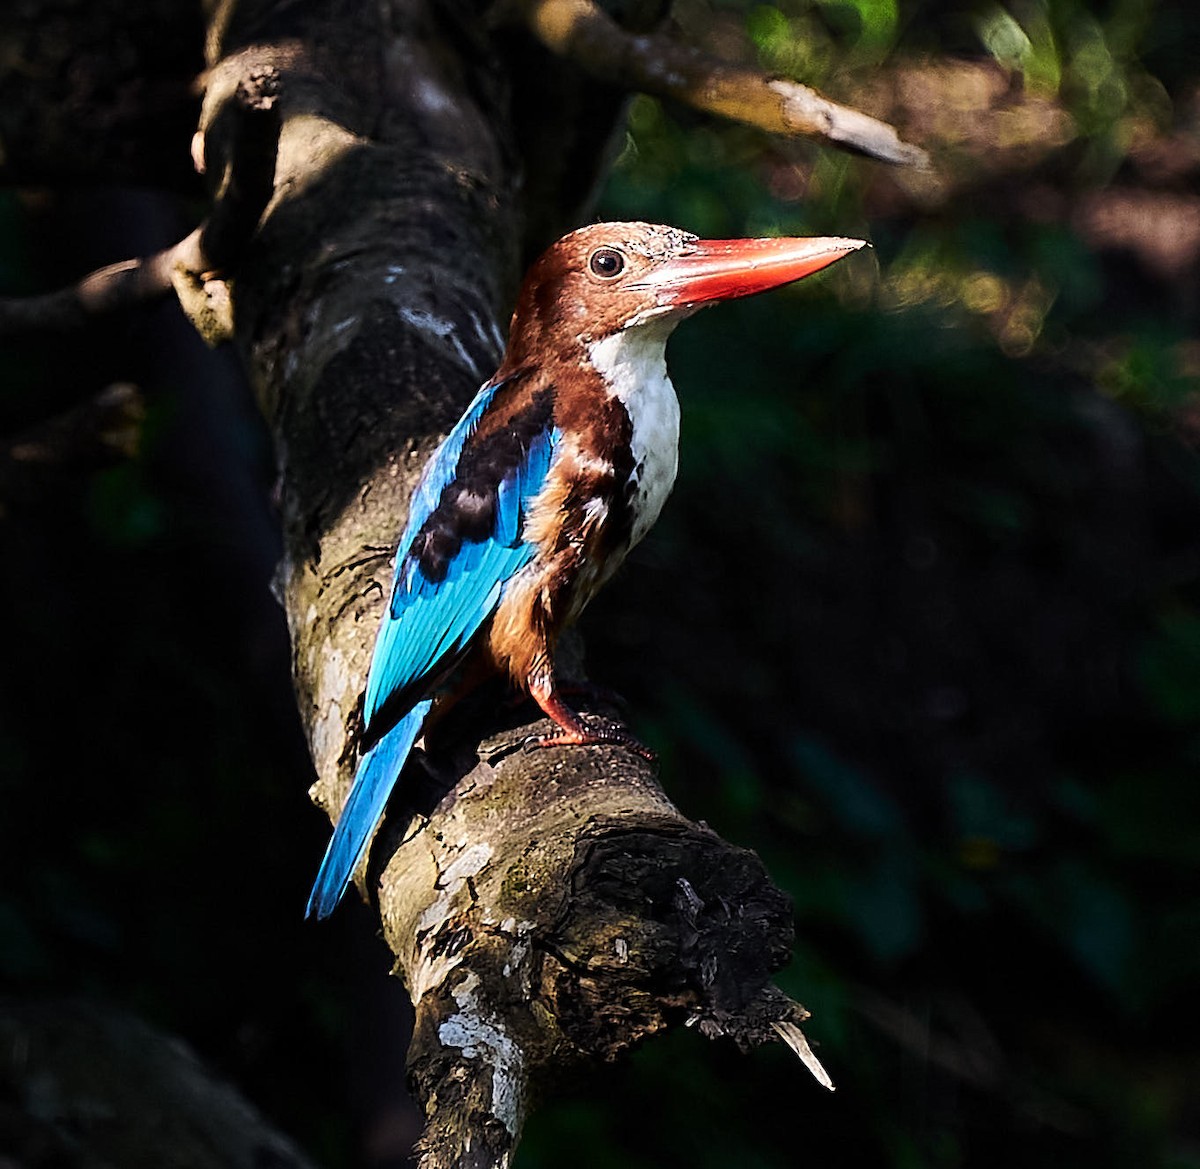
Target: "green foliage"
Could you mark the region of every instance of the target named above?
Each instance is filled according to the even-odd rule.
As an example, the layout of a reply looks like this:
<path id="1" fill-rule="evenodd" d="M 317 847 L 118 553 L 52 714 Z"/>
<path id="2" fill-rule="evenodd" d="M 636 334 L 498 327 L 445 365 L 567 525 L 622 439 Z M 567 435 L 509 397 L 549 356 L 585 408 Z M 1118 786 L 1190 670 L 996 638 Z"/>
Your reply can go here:
<path id="1" fill-rule="evenodd" d="M 914 1166 L 1187 1164 L 1185 1116 L 1198 1113 L 1193 1061 L 1175 1035 L 1200 967 L 1197 770 L 1200 759 L 1200 463 L 1194 453 L 1196 264 L 1163 265 L 1135 232 L 1108 243 L 1123 198 L 1159 198 L 1135 151 L 1172 124 L 1172 97 L 1197 81 L 1166 46 L 1200 27 L 1166 4 L 1008 0 L 954 9 L 929 3 L 726 3 L 710 9 L 711 35 L 727 45 L 737 26 L 760 65 L 847 96 L 893 70 L 925 71 L 937 113 L 978 100 L 979 73 L 940 71 L 947 46 L 1012 78 L 1008 102 L 980 109 L 938 157 L 946 191 L 927 204 L 871 163 L 705 123 L 644 97 L 635 101 L 628 141 L 605 195 L 605 215 L 672 221 L 704 235 L 865 234 L 877 246 L 797 289 L 719 308 L 681 329 L 670 356 L 684 411 L 677 494 L 636 564 L 594 605 L 589 642 L 597 673 L 628 695 L 661 755 L 664 779 L 680 804 L 759 852 L 797 907 L 797 957 L 780 982 L 815 1012 L 809 1028 L 841 1089 L 834 1103 L 805 1093 L 804 1072 L 756 1053 L 722 1089 L 753 1122 L 737 1151 L 723 1146 L 709 1082 L 724 1073 L 726 1055 L 695 1046 L 640 1060 L 653 1074 L 617 1095 L 623 1117 L 651 1092 L 668 1109 L 677 1089 L 690 1096 L 699 1143 L 667 1152 L 638 1132 L 596 1162 L 720 1164 L 794 1164 L 797 1138 L 807 1159 Z M 537 1166 L 571 1142 L 554 1114 L 536 1123 L 526 1159 Z M 641 613 L 666 594 L 673 613 L 650 628 Z M 804 1113 L 787 1134 L 774 1132 L 772 1109 Z M 574 1102 L 571 1123 L 600 1128 L 584 1101 Z M 781 1082 L 754 1087 L 761 1067 Z M 693 4 L 689 32 L 706 28 Z"/>
<path id="2" fill-rule="evenodd" d="M 1160 619 L 1158 627 L 1142 647 L 1140 675 L 1143 689 L 1149 702 L 1168 722 L 1189 726 L 1195 731 L 1200 731 L 1200 615 L 1192 610 L 1179 610 L 1165 615 Z"/>
<path id="3" fill-rule="evenodd" d="M 1022 76 L 1026 84 L 1038 91 L 1053 95 L 1057 94 L 1062 78 L 1062 62 L 1045 5 L 1025 5 L 1024 20 L 1018 20 L 1008 8 L 998 3 L 987 7 L 976 17 L 976 26 L 982 45 L 1000 65 Z"/>

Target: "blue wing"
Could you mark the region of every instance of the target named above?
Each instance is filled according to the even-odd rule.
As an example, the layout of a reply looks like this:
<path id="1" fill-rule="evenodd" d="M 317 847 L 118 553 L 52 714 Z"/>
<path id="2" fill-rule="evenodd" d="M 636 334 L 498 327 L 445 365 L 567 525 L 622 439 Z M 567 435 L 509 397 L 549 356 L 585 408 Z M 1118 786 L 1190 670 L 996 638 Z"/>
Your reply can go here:
<path id="1" fill-rule="evenodd" d="M 364 717 L 367 728 L 389 698 L 409 693 L 421 698 L 364 754 L 309 899 L 307 913 L 323 917 L 332 912 L 366 850 L 367 844 L 432 703 L 421 693 L 463 653 L 474 635 L 496 609 L 505 583 L 532 558 L 536 549 L 521 536 L 527 506 L 544 484 L 560 436 L 549 421 L 523 447 L 520 460 L 494 484 L 494 518 L 489 535 L 481 540 L 463 540 L 438 580 L 428 577 L 411 551 L 415 540 L 454 480 L 464 448 L 501 386 L 488 384 L 479 394 L 431 459 L 411 500 L 409 518 L 400 544 L 391 602 L 376 639 L 364 700 Z"/>
<path id="2" fill-rule="evenodd" d="M 532 498 L 542 489 L 558 440 L 558 430 L 550 425 L 531 441 L 522 460 L 495 485 L 495 518 L 490 537 L 481 541 L 464 541 L 441 580 L 429 580 L 414 557 L 405 556 L 400 559 L 389 612 L 378 634 L 366 689 L 364 715 L 368 728 L 380 708 L 390 697 L 419 685 L 442 669 L 465 649 L 472 636 L 496 609 L 505 582 L 531 560 L 536 549 L 521 536 L 524 515 Z"/>

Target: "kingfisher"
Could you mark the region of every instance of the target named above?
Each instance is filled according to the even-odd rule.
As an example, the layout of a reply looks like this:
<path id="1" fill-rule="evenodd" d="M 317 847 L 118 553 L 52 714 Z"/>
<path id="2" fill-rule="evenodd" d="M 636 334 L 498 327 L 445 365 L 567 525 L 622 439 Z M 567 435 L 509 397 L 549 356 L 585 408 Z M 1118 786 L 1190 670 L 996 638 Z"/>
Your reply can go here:
<path id="1" fill-rule="evenodd" d="M 404 764 L 439 701 L 490 675 L 500 675 L 534 700 L 558 730 L 532 741 L 540 746 L 618 744 L 649 754 L 630 734 L 614 726 L 588 723 L 564 701 L 552 664 L 555 641 L 655 523 L 676 477 L 680 410 L 664 359 L 667 339 L 678 323 L 708 303 L 767 290 L 815 273 L 866 244 L 863 240 L 831 237 L 704 240 L 674 227 L 633 222 L 587 225 L 556 242 L 532 265 L 520 290 L 502 363 L 428 462 L 410 501 L 407 522 L 397 548 L 392 589 L 375 642 L 364 695 L 358 768 L 308 901 L 306 916 L 326 917 L 334 910 L 362 858 Z"/>

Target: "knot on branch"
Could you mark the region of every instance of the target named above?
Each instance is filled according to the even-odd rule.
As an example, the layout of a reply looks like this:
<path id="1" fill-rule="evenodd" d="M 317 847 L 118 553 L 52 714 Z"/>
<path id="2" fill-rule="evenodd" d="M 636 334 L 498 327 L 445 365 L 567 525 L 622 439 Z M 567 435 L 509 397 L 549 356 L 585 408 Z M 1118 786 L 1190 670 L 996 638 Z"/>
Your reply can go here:
<path id="1" fill-rule="evenodd" d="M 729 844 L 706 829 L 682 820 L 632 828 L 608 818 L 593 823 L 582 835 L 562 918 L 545 943 L 550 958 L 543 975 L 543 992 L 565 1035 L 588 1056 L 608 1060 L 673 1022 L 702 1022 L 705 1035 L 740 1034 L 735 1021 L 760 997 L 772 973 L 787 963 L 793 939 L 790 899 L 771 883 L 757 855 Z"/>

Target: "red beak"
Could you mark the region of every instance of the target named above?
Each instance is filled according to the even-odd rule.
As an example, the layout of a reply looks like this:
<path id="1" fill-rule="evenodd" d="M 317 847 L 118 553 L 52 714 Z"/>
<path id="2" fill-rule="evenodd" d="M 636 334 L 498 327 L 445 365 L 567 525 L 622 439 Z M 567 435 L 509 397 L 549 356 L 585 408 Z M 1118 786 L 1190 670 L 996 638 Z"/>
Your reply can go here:
<path id="1" fill-rule="evenodd" d="M 846 255 L 868 245 L 864 240 L 834 237 L 772 238 L 714 241 L 696 240 L 687 254 L 663 262 L 632 287 L 657 291 L 659 305 L 687 305 L 753 294 L 804 278 L 830 265 Z"/>

